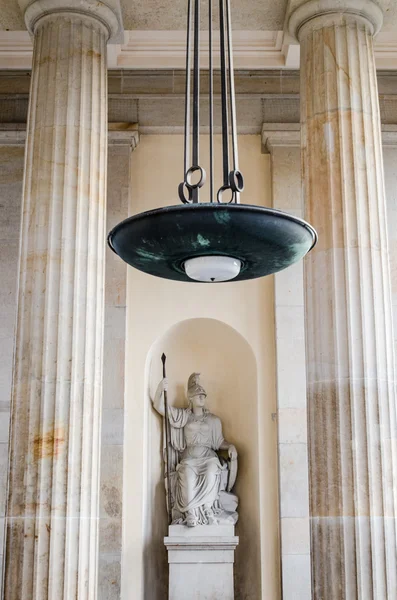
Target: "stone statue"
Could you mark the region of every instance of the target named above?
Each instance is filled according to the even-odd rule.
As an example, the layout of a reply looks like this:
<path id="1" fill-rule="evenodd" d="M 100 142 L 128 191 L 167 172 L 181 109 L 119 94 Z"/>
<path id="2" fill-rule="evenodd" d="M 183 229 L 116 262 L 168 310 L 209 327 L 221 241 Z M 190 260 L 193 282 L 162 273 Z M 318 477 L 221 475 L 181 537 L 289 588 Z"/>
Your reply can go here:
<path id="1" fill-rule="evenodd" d="M 168 405 L 168 425 L 164 418 L 164 424 L 169 427 L 168 462 L 166 447 L 164 453 L 165 463 L 169 462 L 169 477 L 165 477 L 166 485 L 170 482 L 171 492 L 172 524 L 184 524 L 191 528 L 197 525 L 234 524 L 237 520 L 237 497 L 231 493 L 237 474 L 237 452 L 235 446 L 223 438 L 221 420 L 205 408 L 207 393 L 200 384 L 198 373 L 193 373 L 188 380 L 187 396 L 189 404 L 188 408 L 179 409 Z M 152 404 L 159 414 L 165 417 L 164 393 L 168 388 L 168 380 L 165 378 L 160 381 Z M 223 458 L 220 451 L 226 451 L 228 459 Z"/>

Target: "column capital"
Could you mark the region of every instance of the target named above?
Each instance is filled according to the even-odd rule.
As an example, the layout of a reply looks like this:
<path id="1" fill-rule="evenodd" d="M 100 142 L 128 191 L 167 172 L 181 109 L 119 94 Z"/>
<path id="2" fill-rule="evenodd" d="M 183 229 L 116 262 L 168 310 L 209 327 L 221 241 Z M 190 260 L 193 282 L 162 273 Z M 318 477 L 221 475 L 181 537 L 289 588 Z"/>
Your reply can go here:
<path id="1" fill-rule="evenodd" d="M 289 32 L 293 37 L 300 41 L 305 35 L 314 29 L 319 29 L 331 25 L 340 25 L 349 23 L 360 24 L 367 27 L 372 35 L 376 35 L 382 26 L 383 20 L 383 12 L 379 5 L 373 0 L 302 0 L 299 2 L 296 1 L 292 3 L 287 20 L 287 24 Z"/>
<path id="2" fill-rule="evenodd" d="M 29 32 L 33 35 L 38 23 L 42 18 L 58 14 L 77 15 L 89 17 L 98 21 L 108 30 L 108 42 L 113 43 L 119 43 L 123 41 L 123 31 L 121 9 L 119 0 L 84 0 L 84 3 L 79 0 L 18 0 L 21 10 L 24 15 L 25 23 Z"/>

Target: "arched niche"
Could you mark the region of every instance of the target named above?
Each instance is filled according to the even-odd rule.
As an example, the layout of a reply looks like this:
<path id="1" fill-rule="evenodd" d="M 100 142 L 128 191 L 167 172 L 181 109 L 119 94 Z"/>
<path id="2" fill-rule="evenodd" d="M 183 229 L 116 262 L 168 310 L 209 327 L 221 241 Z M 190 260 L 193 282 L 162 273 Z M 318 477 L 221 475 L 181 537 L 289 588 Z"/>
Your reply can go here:
<path id="1" fill-rule="evenodd" d="M 208 394 L 207 408 L 222 419 L 224 437 L 236 445 L 239 456 L 239 471 L 235 491 L 239 497 L 239 521 L 235 532 L 241 538 L 236 552 L 235 573 L 235 599 L 256 600 L 261 597 L 260 584 L 260 536 L 258 418 L 258 393 L 256 360 L 250 344 L 235 330 L 221 321 L 205 318 L 184 320 L 173 326 L 153 344 L 147 356 L 146 367 L 147 413 L 145 439 L 145 506 L 144 529 L 145 548 L 144 553 L 144 596 L 153 600 L 163 600 L 167 597 L 168 575 L 167 558 L 162 539 L 167 533 L 167 519 L 166 515 L 161 451 L 162 445 L 162 420 L 152 407 L 150 401 L 162 376 L 161 356 L 164 351 L 167 357 L 167 376 L 169 380 L 169 390 L 168 395 L 170 404 L 180 407 L 186 406 L 186 383 L 191 372 L 201 372 L 201 380 Z"/>

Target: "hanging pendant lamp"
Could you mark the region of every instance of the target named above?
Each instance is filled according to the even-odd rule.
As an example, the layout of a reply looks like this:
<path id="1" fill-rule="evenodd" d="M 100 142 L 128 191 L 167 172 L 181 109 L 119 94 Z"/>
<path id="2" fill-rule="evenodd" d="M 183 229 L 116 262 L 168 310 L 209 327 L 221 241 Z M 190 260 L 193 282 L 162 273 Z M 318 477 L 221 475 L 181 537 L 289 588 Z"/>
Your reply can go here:
<path id="1" fill-rule="evenodd" d="M 121 222 L 109 233 L 108 244 L 128 264 L 151 275 L 178 281 L 220 282 L 252 279 L 277 272 L 300 260 L 316 243 L 317 235 L 314 229 L 305 221 L 277 210 L 250 205 L 240 204 L 240 195 L 244 188 L 243 174 L 239 171 L 230 7 L 230 0 L 219 0 L 220 57 L 222 135 L 222 183 L 216 191 L 214 170 L 213 40 L 213 13 L 212 0 L 208 0 L 209 16 L 209 148 L 210 152 L 209 185 L 210 203 L 199 202 L 200 190 L 206 182 L 206 172 L 200 164 L 199 144 L 200 88 L 200 0 L 188 0 L 185 103 L 184 176 L 178 190 L 180 204 L 152 210 L 135 215 Z M 193 92 L 191 100 L 191 80 L 193 79 Z M 191 66 L 193 53 L 193 75 Z"/>

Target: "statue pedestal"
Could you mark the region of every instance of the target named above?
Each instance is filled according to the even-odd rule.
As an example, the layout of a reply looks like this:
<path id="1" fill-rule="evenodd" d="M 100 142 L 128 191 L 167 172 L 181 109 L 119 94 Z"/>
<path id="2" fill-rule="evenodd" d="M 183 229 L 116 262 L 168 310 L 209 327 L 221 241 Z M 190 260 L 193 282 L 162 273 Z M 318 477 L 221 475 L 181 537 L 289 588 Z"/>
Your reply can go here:
<path id="1" fill-rule="evenodd" d="M 240 539 L 234 535 L 234 525 L 197 526 L 193 528 L 189 528 L 183 525 L 170 525 L 169 530 L 169 535 L 163 539 L 168 552 L 169 572 L 169 600 L 234 600 L 233 570 L 234 558 L 234 551 Z"/>

